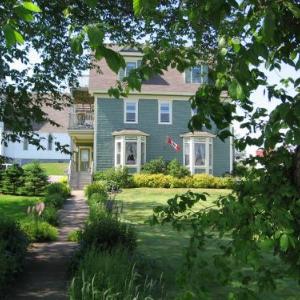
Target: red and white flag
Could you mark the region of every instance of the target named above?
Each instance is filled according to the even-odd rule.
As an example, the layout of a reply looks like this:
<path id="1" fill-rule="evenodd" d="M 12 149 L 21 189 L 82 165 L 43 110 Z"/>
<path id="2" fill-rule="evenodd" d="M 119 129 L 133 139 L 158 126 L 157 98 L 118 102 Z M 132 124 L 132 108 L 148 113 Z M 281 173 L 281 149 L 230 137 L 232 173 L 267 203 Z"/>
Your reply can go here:
<path id="1" fill-rule="evenodd" d="M 170 146 L 174 148 L 176 152 L 179 152 L 180 150 L 180 146 L 176 143 L 174 141 L 171 137 L 168 136 L 167 139 L 167 144 L 172 145 Z"/>

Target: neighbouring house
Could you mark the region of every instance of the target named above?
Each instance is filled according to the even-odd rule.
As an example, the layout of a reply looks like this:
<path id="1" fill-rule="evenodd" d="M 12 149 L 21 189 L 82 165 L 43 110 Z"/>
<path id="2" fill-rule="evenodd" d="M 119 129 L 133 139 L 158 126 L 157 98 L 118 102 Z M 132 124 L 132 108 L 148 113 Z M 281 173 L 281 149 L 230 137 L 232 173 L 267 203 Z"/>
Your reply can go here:
<path id="1" fill-rule="evenodd" d="M 216 175 L 221 175 L 231 171 L 233 162 L 232 140 L 229 138 L 224 142 L 217 138 L 215 129 L 193 132 L 188 131 L 188 121 L 195 112 L 191 108 L 189 100 L 203 82 L 207 81 L 207 65 L 202 65 L 189 69 L 182 73 L 170 68 L 161 75 L 155 76 L 149 80 L 143 82 L 141 92 L 134 91 L 125 99 L 113 99 L 108 94 L 108 89 L 116 84 L 116 79 L 120 80 L 140 64 L 141 54 L 133 49 L 113 47 L 124 56 L 126 63 L 126 68 L 119 71 L 118 75 L 111 71 L 104 60 L 99 61 L 100 73 L 94 69 L 90 71 L 88 84 L 73 91 L 74 105 L 70 114 L 68 131 L 72 140 L 72 146 L 75 154 L 72 159 L 72 171 L 71 182 L 78 187 L 88 182 L 92 172 L 112 167 L 127 166 L 131 172 L 139 172 L 145 162 L 160 157 L 166 160 L 176 159 L 188 168 L 193 173 L 206 173 Z M 169 136 L 181 149 L 177 152 L 167 141 Z"/>
<path id="2" fill-rule="evenodd" d="M 42 137 L 41 144 L 45 149 L 39 149 L 34 145 L 29 144 L 27 140 L 23 139 L 19 142 L 13 142 L 9 141 L 7 146 L 1 143 L 0 151 L 0 155 L 10 158 L 12 161 L 21 165 L 32 161 L 47 162 L 70 162 L 70 155 L 62 153 L 56 150 L 55 142 L 58 142 L 63 145 L 70 145 L 71 140 L 67 130 L 69 118 L 69 108 L 59 111 L 49 107 L 44 107 L 43 110 L 50 118 L 60 125 L 60 127 L 54 126 L 47 122 L 39 124 L 34 124 L 34 132 L 38 134 L 41 139 Z M 2 121 L 0 124 L 0 134 L 5 130 L 5 126 Z"/>

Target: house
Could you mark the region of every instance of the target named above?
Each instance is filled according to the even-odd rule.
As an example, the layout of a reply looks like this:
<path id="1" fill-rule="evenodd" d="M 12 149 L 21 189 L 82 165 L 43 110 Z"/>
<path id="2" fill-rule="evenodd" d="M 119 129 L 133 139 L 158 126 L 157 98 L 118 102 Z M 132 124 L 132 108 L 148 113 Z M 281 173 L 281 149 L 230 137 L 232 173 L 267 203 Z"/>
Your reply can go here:
<path id="1" fill-rule="evenodd" d="M 139 172 L 145 162 L 160 157 L 166 160 L 176 159 L 188 168 L 193 173 L 206 173 L 216 175 L 221 175 L 232 170 L 233 157 L 231 138 L 223 142 L 216 137 L 215 129 L 198 132 L 189 132 L 187 125 L 190 118 L 196 112 L 191 109 L 189 98 L 194 95 L 200 84 L 207 80 L 207 66 L 203 65 L 188 70 L 183 74 L 174 69 L 170 68 L 162 75 L 158 75 L 143 83 L 140 92 L 134 91 L 125 99 L 113 99 L 108 94 L 108 89 L 116 84 L 116 80 L 128 75 L 131 70 L 137 67 L 141 58 L 141 54 L 133 49 L 113 47 L 124 56 L 126 63 L 126 68 L 117 75 L 109 68 L 104 60 L 98 62 L 101 74 L 94 69 L 90 71 L 88 86 L 83 87 L 73 91 L 74 105 L 71 115 L 68 131 L 72 140 L 72 146 L 75 153 L 72 162 L 73 182 L 78 183 L 87 178 L 91 172 L 113 167 L 127 166 L 131 172 Z M 176 152 L 167 142 L 168 137 L 178 144 L 181 150 Z"/>
<path id="2" fill-rule="evenodd" d="M 71 140 L 67 130 L 69 118 L 69 108 L 59 111 L 49 107 L 44 107 L 43 110 L 49 117 L 51 119 L 60 124 L 60 127 L 54 126 L 47 122 L 39 124 L 34 124 L 33 128 L 34 132 L 38 134 L 41 139 L 41 144 L 46 150 L 39 149 L 34 145 L 29 144 L 26 139 L 22 139 L 21 142 L 15 142 L 9 141 L 7 145 L 1 144 L 0 151 L 0 155 L 10 158 L 12 161 L 21 165 L 32 161 L 47 162 L 70 162 L 70 155 L 62 153 L 56 150 L 55 142 L 57 142 L 63 145 L 70 145 Z M 0 134 L 6 129 L 2 121 L 0 127 Z"/>

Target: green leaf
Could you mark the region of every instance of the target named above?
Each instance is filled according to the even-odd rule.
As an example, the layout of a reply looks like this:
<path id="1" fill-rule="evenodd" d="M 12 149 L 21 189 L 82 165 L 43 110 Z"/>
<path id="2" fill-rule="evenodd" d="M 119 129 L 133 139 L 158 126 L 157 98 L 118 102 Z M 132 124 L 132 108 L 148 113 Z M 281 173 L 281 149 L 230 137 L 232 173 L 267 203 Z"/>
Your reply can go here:
<path id="1" fill-rule="evenodd" d="M 17 31 L 16 31 L 14 27 L 9 24 L 6 24 L 3 28 L 5 38 L 7 46 L 10 47 L 17 43 L 19 44 L 23 44 L 24 43 L 24 39 L 22 35 Z"/>
<path id="2" fill-rule="evenodd" d="M 83 52 L 82 44 L 81 41 L 80 37 L 74 37 L 76 38 L 71 39 L 71 49 L 77 54 L 81 55 Z"/>
<path id="3" fill-rule="evenodd" d="M 144 12 L 146 11 L 148 12 L 152 10 L 156 7 L 156 0 L 150 0 L 152 1 L 146 0 L 133 0 L 133 10 L 135 15 L 140 15 Z"/>
<path id="4" fill-rule="evenodd" d="M 226 56 L 227 52 L 227 49 L 226 48 L 222 48 L 220 51 L 220 53 L 222 56 Z"/>
<path id="5" fill-rule="evenodd" d="M 142 0 L 133 0 L 133 10 L 135 15 L 140 15 L 142 11 Z"/>
<path id="6" fill-rule="evenodd" d="M 270 8 L 268 8 L 266 12 L 266 15 L 264 19 L 263 30 L 263 34 L 266 40 L 269 41 L 273 41 L 274 37 L 275 30 L 276 28 L 275 15 L 272 9 Z"/>
<path id="7" fill-rule="evenodd" d="M 29 22 L 33 21 L 34 18 L 31 12 L 30 12 L 22 6 L 16 6 L 14 9 L 16 14 L 22 19 L 27 22 Z"/>
<path id="8" fill-rule="evenodd" d="M 232 38 L 231 41 L 234 51 L 237 53 L 239 52 L 241 47 L 240 40 L 237 38 Z"/>
<path id="9" fill-rule="evenodd" d="M 286 251 L 287 251 L 289 244 L 289 238 L 287 234 L 282 234 L 280 238 L 280 249 L 285 252 Z"/>
<path id="10" fill-rule="evenodd" d="M 95 57 L 99 56 L 97 57 L 103 56 L 111 70 L 115 72 L 117 74 L 120 68 L 125 68 L 126 65 L 123 56 L 116 52 L 108 48 L 102 47 L 103 46 L 96 48 L 96 53 Z"/>
<path id="11" fill-rule="evenodd" d="M 98 2 L 98 0 L 85 0 L 88 6 L 92 7 L 92 8 L 96 7 L 96 6 Z"/>
<path id="12" fill-rule="evenodd" d="M 41 10 L 38 5 L 35 4 L 29 1 L 26 1 L 22 3 L 22 6 L 26 9 L 30 11 L 38 13 L 39 12 L 41 12 Z"/>
<path id="13" fill-rule="evenodd" d="M 283 3 L 292 13 L 296 18 L 300 18 L 300 8 L 293 3 L 289 1 L 283 1 Z"/>
<path id="14" fill-rule="evenodd" d="M 100 25 L 91 25 L 93 26 L 88 26 L 86 29 L 89 40 L 89 45 L 90 43 L 91 48 L 95 48 L 98 46 L 103 44 L 104 33 Z"/>
<path id="15" fill-rule="evenodd" d="M 228 90 L 231 97 L 235 99 L 244 99 L 245 95 L 243 89 L 241 85 L 238 81 L 234 79 L 230 84 Z"/>

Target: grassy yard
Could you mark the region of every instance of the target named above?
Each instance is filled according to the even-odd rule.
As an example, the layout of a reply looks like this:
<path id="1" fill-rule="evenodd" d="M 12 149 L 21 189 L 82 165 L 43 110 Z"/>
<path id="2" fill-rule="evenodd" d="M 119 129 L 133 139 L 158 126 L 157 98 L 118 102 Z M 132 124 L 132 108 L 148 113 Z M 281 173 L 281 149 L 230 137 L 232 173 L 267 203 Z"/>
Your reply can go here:
<path id="1" fill-rule="evenodd" d="M 165 204 L 168 199 L 172 197 L 177 193 L 183 193 L 189 189 L 160 189 L 140 188 L 138 189 L 125 189 L 118 195 L 117 199 L 124 201 L 124 212 L 122 218 L 135 225 L 138 231 L 139 245 L 140 252 L 155 262 L 157 276 L 163 273 L 166 286 L 167 295 L 167 299 L 174 299 L 179 290 L 177 280 L 179 272 L 182 268 L 184 259 L 184 252 L 189 240 L 189 232 L 177 232 L 168 225 L 152 227 L 144 223 L 152 214 L 152 209 L 156 206 Z M 295 282 L 281 280 L 278 284 L 278 288 L 275 295 L 265 294 L 264 299 L 273 300 L 286 299 L 292 300 L 300 299 L 300 290 Z M 214 285 L 214 281 L 210 279 L 209 274 L 213 268 L 212 264 L 208 266 L 208 270 L 204 268 L 203 273 L 197 273 L 193 274 L 196 281 L 203 283 L 206 279 L 207 284 L 216 291 L 216 299 L 223 299 L 223 295 L 224 289 Z M 221 195 L 224 195 L 230 192 L 229 190 L 217 190 L 193 189 L 193 191 L 204 191 L 210 194 L 209 198 L 205 205 L 210 205 L 212 201 Z M 208 251 L 201 253 L 202 258 L 207 261 L 211 260 L 212 254 L 216 252 L 216 244 L 220 242 L 217 238 L 212 243 L 208 245 Z M 270 264 L 275 262 L 270 259 Z"/>
<path id="2" fill-rule="evenodd" d="M 47 175 L 54 175 L 61 176 L 65 176 L 68 168 L 68 163 L 40 163 L 40 165 L 45 171 Z M 25 167 L 31 164 L 27 164 L 23 167 L 27 168 Z"/>
<path id="3" fill-rule="evenodd" d="M 34 197 L 20 196 L 4 195 L 0 194 L 0 216 L 5 216 L 13 218 L 19 221 L 21 221 L 27 218 L 27 210 L 28 206 L 32 206 L 35 203 L 41 198 L 39 197 Z"/>

